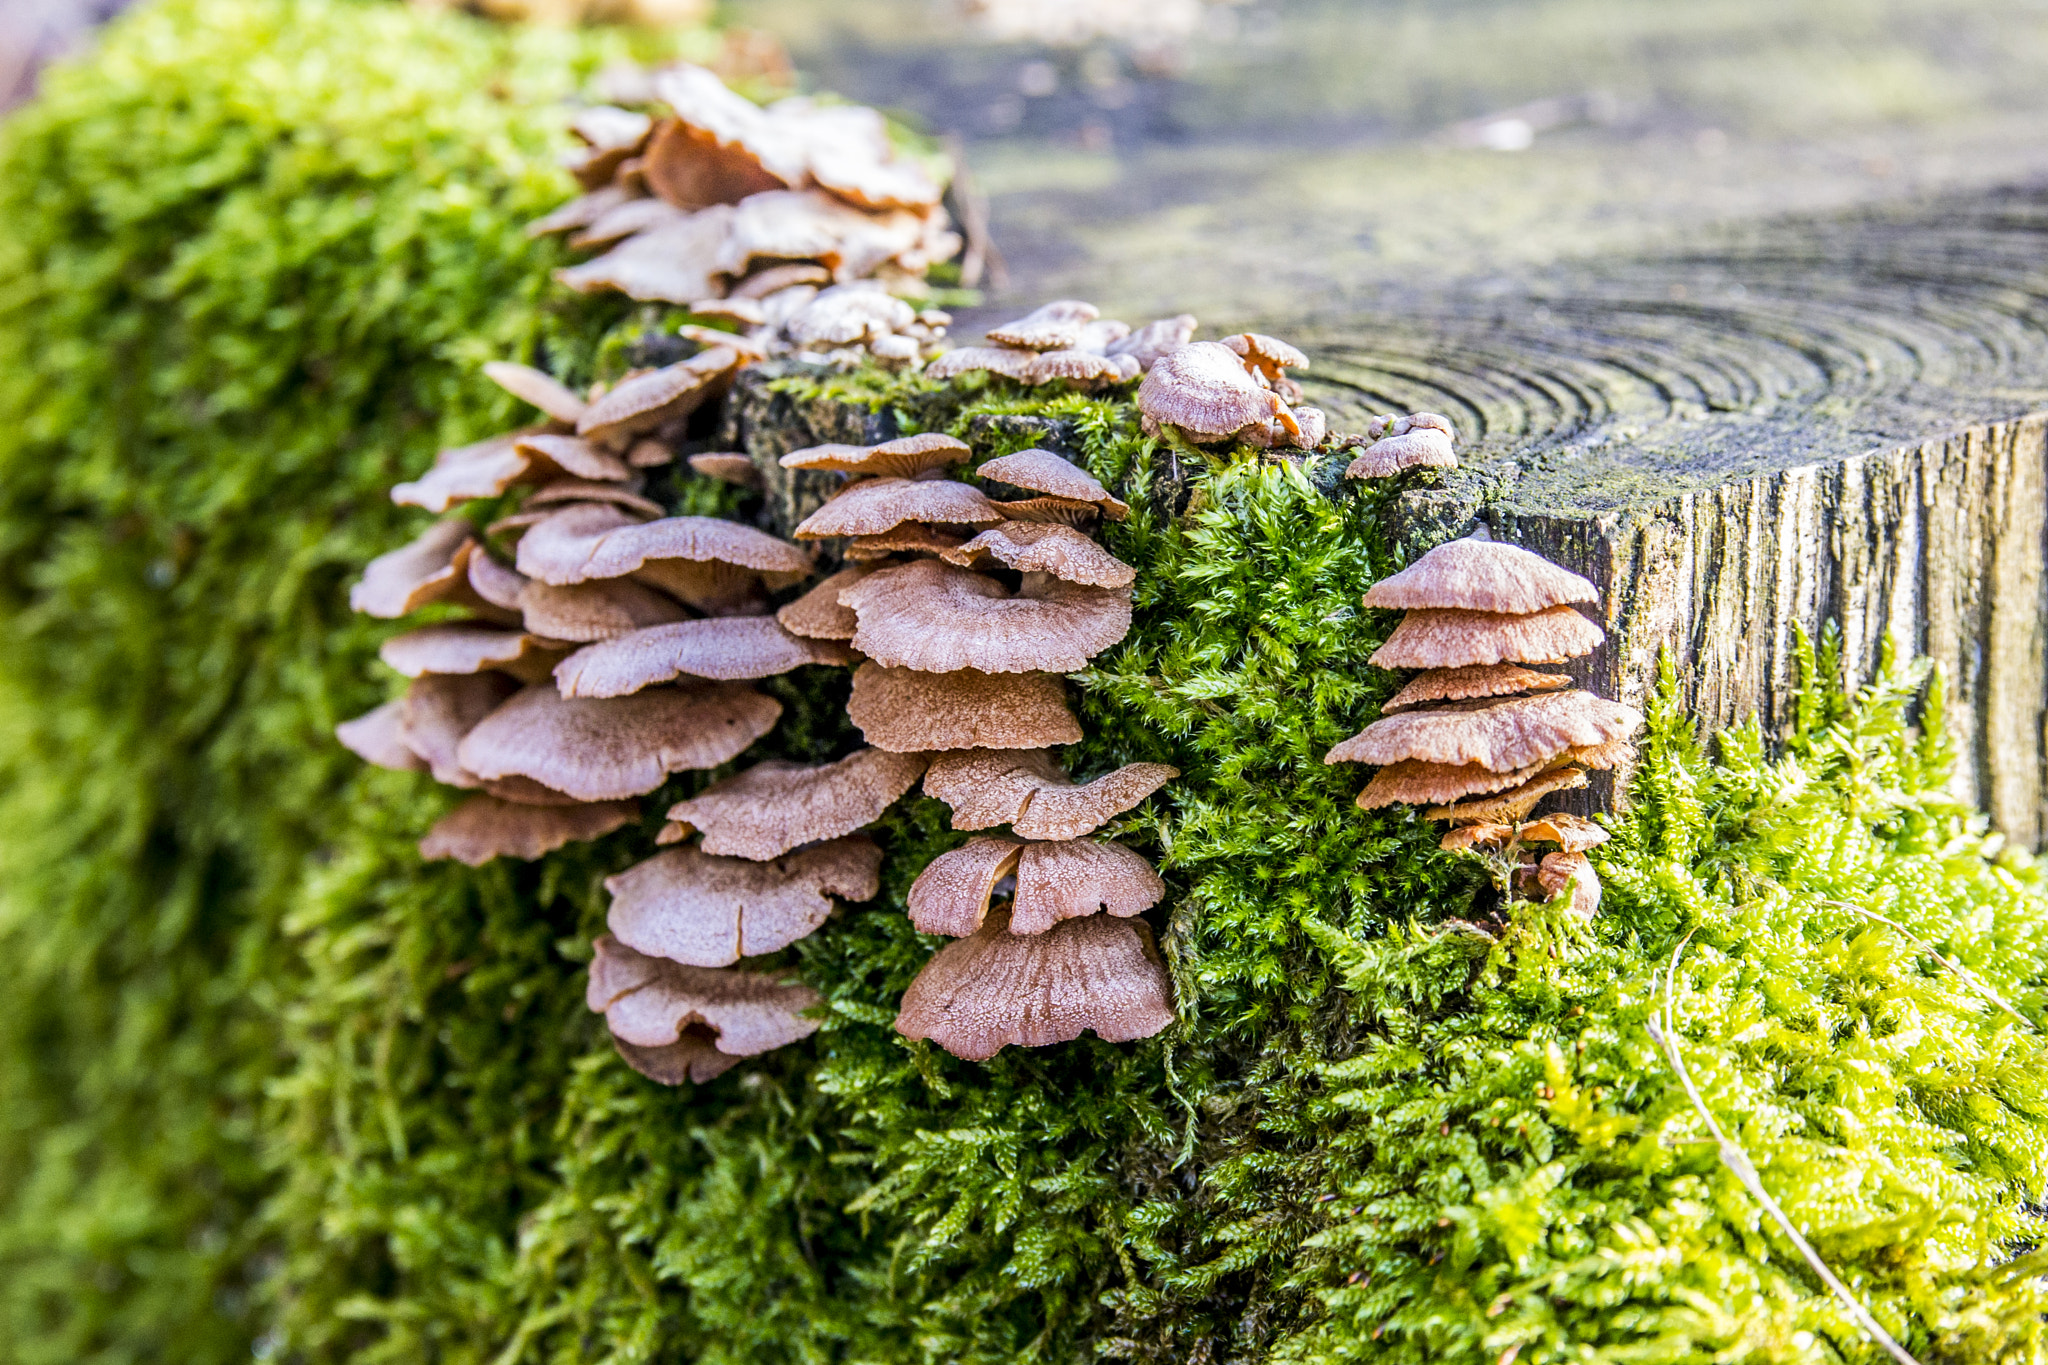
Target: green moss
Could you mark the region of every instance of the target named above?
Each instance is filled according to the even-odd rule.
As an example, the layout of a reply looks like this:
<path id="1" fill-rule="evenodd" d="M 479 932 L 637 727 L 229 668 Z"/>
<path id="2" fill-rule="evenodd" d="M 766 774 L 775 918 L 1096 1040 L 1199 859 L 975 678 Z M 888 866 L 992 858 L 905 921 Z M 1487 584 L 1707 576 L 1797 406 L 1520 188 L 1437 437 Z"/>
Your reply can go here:
<path id="1" fill-rule="evenodd" d="M 1486 877 L 1408 812 L 1357 812 L 1358 773 L 1320 762 L 1397 684 L 1365 662 L 1391 625 L 1358 595 L 1394 565 L 1383 492 L 1338 488 L 1330 467 L 1196 456 L 1143 438 L 1125 390 L 1095 397 L 858 374 L 779 383 L 971 437 L 982 460 L 1054 434 L 1135 505 L 1105 536 L 1139 571 L 1133 634 L 1076 680 L 1082 773 L 1149 758 L 1184 775 L 1112 832 L 1159 861 L 1170 892 L 1156 919 L 1180 989 L 1177 1025 L 1133 1046 L 1083 1042 L 969 1065 L 893 1035 L 895 999 L 934 948 L 901 914 L 911 877 L 956 835 L 932 800 L 906 800 L 883 821 L 884 888 L 781 958 L 828 998 L 819 1034 L 696 1089 L 663 1090 L 623 1067 L 581 997 L 604 876 L 651 852 L 655 822 L 529 865 L 422 866 L 412 844 L 455 798 L 418 776 L 363 770 L 326 733 L 392 687 L 342 603 L 346 580 L 420 521 L 381 497 L 442 441 L 480 437 L 514 416 L 475 371 L 483 358 L 533 352 L 577 379 L 630 364 L 670 317 L 559 300 L 517 224 L 561 195 L 546 117 L 488 94 L 493 79 L 561 89 L 579 62 L 394 8 L 182 0 L 127 19 L 106 50 L 8 128 L 0 306 L 0 556 L 9 631 L 1 923 L 17 974 L 0 1026 L 2 1359 L 218 1359 L 250 1349 L 299 1360 L 845 1362 L 1078 1360 L 1819 1361 L 1872 1355 L 1726 1172 L 1644 1029 L 1675 945 L 1680 1046 L 1723 1121 L 1834 1267 L 1925 1361 L 2042 1359 L 2032 1213 L 2044 1185 L 2040 1042 L 1873 913 L 1965 964 L 2029 1019 L 2041 1017 L 2048 906 L 2041 870 L 1940 794 L 1946 760 L 1906 726 L 1918 681 L 1896 673 L 1849 697 L 1823 645 L 1796 735 L 1773 757 L 1752 730 L 1721 736 L 1713 759 L 1663 702 L 1629 812 L 1601 860 L 1608 911 L 1589 931 L 1526 915 L 1493 943 L 1446 922 L 1486 917 Z M 756 753 L 826 759 L 853 748 L 843 671 L 810 669 L 772 683 L 786 717 Z M 735 490 L 680 476 L 657 491 L 689 511 L 748 512 Z M 716 775 L 693 775 L 647 802 L 649 814 Z"/>

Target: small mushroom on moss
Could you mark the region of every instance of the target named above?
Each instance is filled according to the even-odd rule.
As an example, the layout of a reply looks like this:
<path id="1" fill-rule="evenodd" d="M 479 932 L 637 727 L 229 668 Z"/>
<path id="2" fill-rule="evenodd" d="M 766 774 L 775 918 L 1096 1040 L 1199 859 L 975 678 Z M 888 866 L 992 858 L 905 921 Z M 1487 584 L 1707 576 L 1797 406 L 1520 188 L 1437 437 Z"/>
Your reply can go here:
<path id="1" fill-rule="evenodd" d="M 597 839 L 633 821 L 638 815 L 638 804 L 629 801 L 551 806 L 512 803 L 489 795 L 478 795 L 469 799 L 435 824 L 419 845 L 423 860 L 450 859 L 478 867 L 500 856 L 530 861 L 569 843 Z"/>
<path id="2" fill-rule="evenodd" d="M 1012 933 L 1026 935 L 1044 933 L 1059 922 L 1104 913 L 1122 918 L 1138 915 L 1158 902 L 1166 890 L 1154 867 L 1140 854 L 1120 844 L 1082 839 L 1027 843 L 1021 851 L 1010 928 Z"/>
<path id="3" fill-rule="evenodd" d="M 1594 583 L 1527 550 L 1498 541 L 1466 537 L 1436 547 L 1399 572 L 1374 584 L 1363 599 L 1367 607 L 1402 610 L 1457 609 L 1472 612 L 1527 615 L 1570 604 L 1597 604 L 1601 596 Z"/>
<path id="4" fill-rule="evenodd" d="M 930 1040 L 962 1060 L 985 1061 L 1006 1046 L 1040 1047 L 1072 1041 L 1091 1029 L 1106 1042 L 1125 1042 L 1155 1035 L 1173 1022 L 1170 984 L 1149 929 L 1142 921 L 1097 916 L 1067 921 L 1039 935 L 1011 934 L 1008 911 L 994 910 L 974 934 L 942 948 L 905 992 L 895 1029 L 908 1038 Z"/>
<path id="5" fill-rule="evenodd" d="M 1066 500 L 1091 504 L 1113 520 L 1122 521 L 1130 514 L 1128 504 L 1112 496 L 1102 484 L 1087 472 L 1053 452 L 1037 449 L 1029 449 L 986 462 L 975 471 L 978 477 Z"/>
<path id="6" fill-rule="evenodd" d="M 1003 513 L 975 487 L 946 480 L 914 480 L 884 477 L 851 484 L 795 528 L 793 534 L 798 540 L 848 536 L 871 536 L 883 534 L 906 522 L 985 526 L 1004 520 Z"/>
<path id="7" fill-rule="evenodd" d="M 1027 749 L 1078 742 L 1084 734 L 1067 705 L 1063 679 L 1051 673 L 988 674 L 970 669 L 934 674 L 865 662 L 855 672 L 847 712 L 872 746 L 896 752 L 950 751 L 972 749 Z"/>
<path id="8" fill-rule="evenodd" d="M 1564 813 L 1552 813 L 1521 827 L 1516 836 L 1524 842 L 1546 842 L 1559 844 L 1564 852 L 1574 854 L 1583 853 L 1609 841 L 1610 836 L 1607 830 L 1587 819 Z"/>
<path id="9" fill-rule="evenodd" d="M 1538 869 L 1537 882 L 1546 895 L 1556 897 L 1570 887 L 1572 894 L 1570 908 L 1578 918 L 1589 920 L 1598 914 L 1602 893 L 1601 884 L 1589 859 L 1581 852 L 1556 852 L 1543 857 Z"/>
<path id="10" fill-rule="evenodd" d="M 483 373 L 501 388 L 515 397 L 537 408 L 552 420 L 573 426 L 583 414 L 587 404 L 564 384 L 539 369 L 515 362 L 493 361 L 483 365 Z"/>
<path id="11" fill-rule="evenodd" d="M 1516 828 L 1508 824 L 1490 822 L 1453 828 L 1443 835 L 1439 847 L 1445 851 L 1469 851 L 1476 848 L 1498 849 L 1514 841 L 1516 837 Z"/>
<path id="12" fill-rule="evenodd" d="M 695 968 L 639 954 L 605 934 L 596 940 L 585 1003 L 594 1012 L 604 1014 L 619 1052 L 634 1069 L 665 1085 L 710 1081 L 743 1059 L 796 1042 L 816 1031 L 819 1022 L 803 1016 L 821 1002 L 818 994 L 804 986 L 780 982 L 768 975 L 749 972 Z"/>
<path id="13" fill-rule="evenodd" d="M 859 623 L 852 647 L 883 665 L 941 673 L 971 668 L 985 673 L 1074 671 L 1124 638 L 1132 621 L 1129 590 L 1089 587 L 1031 574 L 1014 595 L 997 580 L 929 558 L 881 570 L 840 592 L 841 602 L 854 611 Z"/>
<path id="14" fill-rule="evenodd" d="M 773 617 L 727 617 L 672 622 L 626 633 L 577 651 L 555 667 L 554 678 L 564 697 L 619 698 L 684 676 L 722 681 L 744 681 L 776 676 L 810 664 L 845 666 L 853 661 L 849 652 L 835 643 L 803 638 L 786 631 Z"/>
<path id="15" fill-rule="evenodd" d="M 669 809 L 667 820 L 703 831 L 703 852 L 757 860 L 773 859 L 800 845 L 844 836 L 872 822 L 915 785 L 927 766 L 924 754 L 895 754 L 868 747 L 829 765 L 806 765 L 777 761 L 762 762 Z"/>
<path id="16" fill-rule="evenodd" d="M 552 685 L 530 686 L 510 699 L 466 735 L 457 751 L 461 766 L 487 780 L 518 774 L 584 801 L 614 800 L 645 794 L 660 786 L 672 772 L 716 767 L 732 759 L 771 729 L 781 714 L 781 703 L 750 689 L 724 683 L 697 686 L 652 688 L 627 697 L 602 700 L 563 698 Z"/>
<path id="17" fill-rule="evenodd" d="M 937 855 L 913 883 L 906 900 L 910 919 L 919 932 L 963 938 L 980 929 L 998 883 L 1015 872 L 1024 845 L 1018 841 L 995 836 L 976 836 L 959 848 Z"/>
<path id="18" fill-rule="evenodd" d="M 1235 352 L 1219 342 L 1193 342 L 1160 358 L 1148 372 L 1138 392 L 1138 403 L 1147 434 L 1156 434 L 1163 428 L 1174 428 L 1199 444 L 1235 439 L 1240 433 L 1276 420 L 1293 421 L 1281 397 L 1258 383 Z"/>
<path id="19" fill-rule="evenodd" d="M 1300 399 L 1300 387 L 1284 372 L 1290 368 L 1306 368 L 1309 363 L 1308 357 L 1297 348 L 1281 340 L 1258 333 L 1244 333 L 1224 338 L 1222 344 L 1239 356 L 1247 371 L 1266 386 L 1280 393 L 1284 400 L 1292 404 Z"/>
<path id="20" fill-rule="evenodd" d="M 1588 654 L 1605 640 L 1604 631 L 1570 606 L 1559 606 L 1524 615 L 1450 609 L 1409 611 L 1384 645 L 1369 660 L 1379 667 L 1433 669 L 1505 663 L 1557 664 Z"/>
<path id="21" fill-rule="evenodd" d="M 1458 464 L 1455 449 L 1455 432 L 1449 420 L 1435 414 L 1419 413 L 1397 420 L 1346 468 L 1345 477 L 1349 479 L 1384 478 L 1415 467 L 1455 468 Z"/>
<path id="22" fill-rule="evenodd" d="M 983 531 L 964 544 L 955 543 L 939 549 L 940 558 L 951 564 L 970 569 L 992 559 L 1021 572 L 1045 573 L 1061 581 L 1102 588 L 1127 589 L 1136 579 L 1136 570 L 1113 555 L 1094 540 L 1071 527 L 1059 523 L 1005 522 Z"/>
<path id="23" fill-rule="evenodd" d="M 1434 703 L 1522 695 L 1568 687 L 1571 681 L 1567 676 L 1534 671 L 1514 664 L 1492 664 L 1433 670 L 1421 673 L 1382 706 L 1382 712 L 1389 715 Z"/>
<path id="24" fill-rule="evenodd" d="M 605 881 L 612 900 L 606 925 L 619 942 L 642 953 L 700 967 L 728 966 L 741 958 L 772 953 L 813 933 L 831 915 L 834 895 L 859 903 L 877 894 L 880 850 L 865 838 L 844 838 L 767 861 L 713 856 L 691 847 L 671 848 Z"/>
<path id="25" fill-rule="evenodd" d="M 403 699 L 393 699 L 362 715 L 335 726 L 336 738 L 351 752 L 372 765 L 396 771 L 425 771 L 428 764 L 403 741 Z"/>
<path id="26" fill-rule="evenodd" d="M 1179 773 L 1176 769 L 1160 764 L 1132 763 L 1085 784 L 1075 784 L 1044 749 L 1009 751 L 978 749 L 936 754 L 925 777 L 924 791 L 952 807 L 954 829 L 973 830 L 1008 824 L 1023 838 L 1050 840 L 1075 839 L 1092 833 L 1107 821 L 1135 807 Z"/>

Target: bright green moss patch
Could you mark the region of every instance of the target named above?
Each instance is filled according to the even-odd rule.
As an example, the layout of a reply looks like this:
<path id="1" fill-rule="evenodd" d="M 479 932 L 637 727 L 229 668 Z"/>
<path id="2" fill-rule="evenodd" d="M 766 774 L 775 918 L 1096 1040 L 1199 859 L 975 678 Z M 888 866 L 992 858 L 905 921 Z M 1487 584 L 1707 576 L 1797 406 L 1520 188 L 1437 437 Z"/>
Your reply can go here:
<path id="1" fill-rule="evenodd" d="M 664 318 L 562 299 L 518 225 L 565 194 L 543 99 L 583 62 L 394 7 L 180 0 L 141 12 L 6 130 L 0 225 L 0 606 L 7 612 L 0 902 L 13 986 L 0 1022 L 0 1360 L 316 1360 L 492 1362 L 1319 1361 L 1865 1361 L 1872 1352 L 1727 1171 L 1646 1030 L 1675 946 L 1677 1041 L 1719 1117 L 1830 1263 L 1925 1362 L 2043 1359 L 2033 1246 L 2048 1135 L 2039 1032 L 1988 1003 L 1932 954 L 1953 958 L 2029 1020 L 2042 1018 L 2048 906 L 2041 871 L 1940 795 L 1945 760 L 1909 729 L 1910 677 L 1845 696 L 1816 658 L 1800 731 L 1777 757 L 1746 731 L 1703 753 L 1679 716 L 1659 713 L 1630 813 L 1601 858 L 1608 910 L 1589 932 L 1522 924 L 1492 942 L 1446 921 L 1486 919 L 1485 876 L 1410 814 L 1356 811 L 1360 771 L 1321 763 L 1399 682 L 1365 664 L 1391 623 L 1357 601 L 1395 563 L 1380 533 L 1383 490 L 1337 489 L 1329 468 L 1204 459 L 1142 438 L 1128 400 L 857 375 L 782 384 L 972 437 L 978 462 L 1040 439 L 1045 417 L 1135 508 L 1105 539 L 1140 571 L 1133 634 L 1076 680 L 1079 772 L 1156 759 L 1184 775 L 1111 832 L 1160 862 L 1170 894 L 1154 918 L 1178 981 L 1181 1021 L 1153 1041 L 1008 1052 L 983 1067 L 895 1038 L 895 1000 L 934 948 L 901 914 L 915 872 L 962 836 L 921 796 L 884 819 L 884 890 L 779 958 L 828 998 L 820 1033 L 694 1090 L 656 1087 L 616 1060 L 581 991 L 605 876 L 650 853 L 659 810 L 709 777 L 673 781 L 640 828 L 527 865 L 421 865 L 412 844 L 455 798 L 419 776 L 364 770 L 327 733 L 392 690 L 371 649 L 391 628 L 346 618 L 346 581 L 425 520 L 383 498 L 442 442 L 485 436 L 516 416 L 476 369 L 485 358 L 536 353 L 573 378 L 619 370 Z M 853 748 L 843 671 L 812 669 L 769 683 L 786 716 L 753 755 L 830 759 Z M 684 477 L 655 485 L 679 509 L 746 512 L 735 490 Z"/>

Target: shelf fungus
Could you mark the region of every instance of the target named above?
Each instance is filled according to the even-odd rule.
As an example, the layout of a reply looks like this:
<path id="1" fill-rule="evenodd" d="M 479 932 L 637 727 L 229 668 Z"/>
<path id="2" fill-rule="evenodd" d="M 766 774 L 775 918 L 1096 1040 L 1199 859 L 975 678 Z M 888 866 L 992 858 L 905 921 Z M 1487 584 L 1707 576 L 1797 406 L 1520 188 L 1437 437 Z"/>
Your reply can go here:
<path id="1" fill-rule="evenodd" d="M 1329 751 L 1326 763 L 1361 762 L 1379 769 L 1357 799 L 1361 808 L 1422 805 L 1424 818 L 1456 826 L 1442 841 L 1446 850 L 1503 858 L 1502 890 L 1514 891 L 1516 852 L 1524 844 L 1556 843 L 1560 860 L 1542 885 L 1547 897 L 1559 894 L 1570 883 L 1579 913 L 1590 915 L 1600 899 L 1597 876 L 1584 853 L 1606 839 L 1605 831 L 1581 817 L 1558 813 L 1531 820 L 1536 807 L 1551 794 L 1586 787 L 1589 772 L 1626 765 L 1644 717 L 1632 708 L 1572 687 L 1568 678 L 1524 666 L 1559 663 L 1588 654 L 1604 640 L 1603 632 L 1575 608 L 1601 600 L 1593 583 L 1521 548 L 1475 537 L 1439 546 L 1367 592 L 1364 605 L 1407 613 L 1371 661 L 1378 666 L 1424 669 L 1387 703 L 1380 719 Z"/>
<path id="2" fill-rule="evenodd" d="M 1127 634 L 1131 623 L 1130 591 L 1068 583 L 1043 573 L 1027 574 L 1014 592 L 997 579 L 929 558 L 882 569 L 841 592 L 841 603 L 854 611 L 858 623 L 852 648 L 884 666 L 942 673 L 970 668 L 985 673 L 1068 672 L 1084 667 L 1090 658 L 1117 643 Z"/>
<path id="3" fill-rule="evenodd" d="M 1456 430 L 1448 419 L 1433 413 L 1417 413 L 1397 418 L 1383 417 L 1374 419 L 1365 440 L 1371 443 L 1350 463 L 1344 474 L 1349 480 L 1391 477 L 1413 467 L 1456 468 L 1458 463 L 1455 452 Z"/>
<path id="4" fill-rule="evenodd" d="M 902 668 L 888 668 L 871 661 L 861 664 L 855 672 L 847 713 L 872 746 L 896 752 L 942 751 L 979 748 L 1024 749 L 1079 742 L 1084 734 L 1066 702 L 1065 684 L 1058 675 L 1047 673 L 988 674 L 969 669 L 937 674 Z"/>
<path id="5" fill-rule="evenodd" d="M 831 914 L 837 896 L 859 903 L 877 894 L 881 850 L 866 838 L 840 838 L 766 860 L 715 856 L 695 847 L 670 848 L 604 882 L 611 899 L 606 926 L 619 942 L 643 954 L 701 967 L 719 967 L 777 951 L 815 932 Z"/>
<path id="6" fill-rule="evenodd" d="M 1144 431 L 1154 436 L 1169 428 L 1195 444 L 1235 443 L 1261 447 L 1289 446 L 1311 450 L 1324 440 L 1326 419 L 1318 408 L 1292 408 L 1269 376 L 1283 372 L 1279 349 L 1286 344 L 1246 334 L 1226 342 L 1192 342 L 1164 355 L 1150 368 L 1137 394 Z M 1291 347 L 1285 347 L 1287 364 L 1305 364 L 1307 359 Z M 1282 380 L 1288 394 L 1299 392 L 1291 380 Z"/>
<path id="7" fill-rule="evenodd" d="M 764 973 L 691 967 L 638 953 L 608 935 L 596 939 L 586 995 L 588 1009 L 604 1015 L 618 1053 L 636 1070 L 661 1084 L 706 1083 L 743 1060 L 799 1041 L 817 1030 L 819 1021 L 806 1016 L 822 1002 L 814 990 Z"/>
<path id="8" fill-rule="evenodd" d="M 918 783 L 927 766 L 927 756 L 865 748 L 831 764 L 805 765 L 778 761 L 762 762 L 672 807 L 667 814 L 673 839 L 701 830 L 704 852 L 761 860 L 772 859 L 810 842 L 840 838 L 870 824 Z"/>

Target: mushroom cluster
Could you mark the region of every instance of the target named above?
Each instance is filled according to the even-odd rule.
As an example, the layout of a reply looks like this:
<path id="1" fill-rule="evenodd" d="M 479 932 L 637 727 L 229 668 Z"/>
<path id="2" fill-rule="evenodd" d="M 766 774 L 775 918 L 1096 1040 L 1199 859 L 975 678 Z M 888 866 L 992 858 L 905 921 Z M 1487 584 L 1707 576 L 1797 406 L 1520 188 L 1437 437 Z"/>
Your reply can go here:
<path id="1" fill-rule="evenodd" d="M 570 125 L 585 146 L 569 165 L 585 193 L 528 228 L 535 235 L 566 233 L 578 248 L 603 248 L 603 254 L 557 273 L 559 281 L 578 291 L 618 291 L 638 300 L 667 302 L 740 324 L 754 358 L 793 350 L 871 354 L 889 363 L 915 363 L 932 351 L 950 319 L 938 312 L 918 312 L 895 293 L 922 294 L 927 270 L 959 253 L 963 244 L 941 203 L 944 187 L 924 164 L 896 150 L 882 114 L 872 109 L 792 97 L 762 108 L 729 89 L 707 68 L 679 64 L 650 74 L 645 92 L 655 113 L 614 106 L 586 107 Z"/>
<path id="2" fill-rule="evenodd" d="M 1148 370 L 1137 396 L 1145 433 L 1156 436 L 1169 429 L 1193 444 L 1242 444 L 1260 448 L 1289 447 L 1313 451 L 1327 436 L 1327 417 L 1320 409 L 1300 405 L 1302 389 L 1285 371 L 1308 366 L 1308 357 L 1290 344 L 1258 333 L 1241 333 L 1217 342 L 1191 342 L 1166 351 Z"/>
<path id="3" fill-rule="evenodd" d="M 350 596 L 356 610 L 392 619 L 439 602 L 467 611 L 387 640 L 380 657 L 412 680 L 405 696 L 337 728 L 343 743 L 373 764 L 431 771 L 438 782 L 478 792 L 431 829 L 421 854 L 478 865 L 498 857 L 533 859 L 568 842 L 597 838 L 638 819 L 638 800 L 679 772 L 724 766 L 775 726 L 782 704 L 747 684 L 810 664 L 851 663 L 844 645 L 789 633 L 772 616 L 772 595 L 811 576 L 809 553 L 753 527 L 713 517 L 671 516 L 641 492 L 642 467 L 668 461 L 690 413 L 713 394 L 731 353 L 630 377 L 588 403 L 537 369 L 489 365 L 490 377 L 548 415 L 547 425 L 443 454 L 423 479 L 394 488 L 394 500 L 444 513 L 453 505 L 532 485 L 519 510 L 478 532 L 460 515 L 437 520 L 416 542 L 373 561 Z M 761 975 L 722 970 L 804 936 L 829 913 L 828 895 L 872 897 L 879 854 L 869 842 L 842 838 L 916 782 L 923 765 L 884 755 L 880 764 L 852 759 L 815 775 L 762 764 L 684 804 L 708 831 L 705 849 L 675 849 L 612 879 L 611 935 L 600 942 L 589 991 L 626 1059 L 657 1080 L 709 1079 L 737 1058 L 810 1032 L 800 1013 L 815 997 Z M 864 784 L 888 789 L 878 805 L 862 805 Z"/>
<path id="4" fill-rule="evenodd" d="M 1198 324 L 1189 313 L 1155 321 L 1135 331 L 1126 323 L 1101 317 L 1096 306 L 1079 300 L 1058 300 L 1040 307 L 1024 317 L 987 330 L 983 344 L 957 348 L 940 355 L 925 371 L 930 378 L 945 379 L 975 372 L 992 372 L 1031 386 L 1060 381 L 1086 385 L 1126 382 L 1140 378 L 1161 358 L 1189 344 Z"/>
<path id="5" fill-rule="evenodd" d="M 1577 908 L 1588 914 L 1598 905 L 1598 882 L 1584 852 L 1605 837 L 1596 827 L 1563 815 L 1524 824 L 1545 796 L 1587 786 L 1587 769 L 1610 769 L 1628 758 L 1644 717 L 1635 709 L 1571 687 L 1569 677 L 1526 666 L 1562 663 L 1589 654 L 1605 637 L 1575 606 L 1600 601 L 1594 584 L 1522 548 L 1471 537 L 1441 545 L 1367 592 L 1364 605 L 1407 613 L 1370 662 L 1379 667 L 1422 670 L 1384 706 L 1382 718 L 1328 752 L 1326 763 L 1358 762 L 1379 768 L 1356 801 L 1362 810 L 1402 804 L 1425 806 L 1425 818 L 1453 824 L 1442 845 L 1448 849 L 1518 852 L 1524 844 L 1556 842 L 1561 848 L 1525 870 L 1553 897 L 1572 883 Z"/>
<path id="6" fill-rule="evenodd" d="M 947 474 L 971 453 L 965 443 L 934 433 L 868 447 L 824 446 L 785 455 L 785 468 L 842 472 L 848 481 L 794 532 L 799 539 L 840 539 L 848 565 L 778 613 L 787 630 L 815 641 L 846 642 L 861 656 L 847 709 L 871 746 L 903 766 L 890 771 L 897 796 L 921 773 L 925 791 L 951 807 L 954 829 L 989 832 L 934 860 L 912 886 L 908 909 L 918 929 L 959 939 L 935 955 L 906 992 L 896 1026 L 907 1037 L 930 1039 L 961 1058 L 984 1060 L 1010 1044 L 1035 1047 L 1073 1040 L 1091 1028 L 1111 1042 L 1151 1036 L 1173 1019 L 1167 972 L 1142 914 L 1165 889 L 1149 862 L 1130 848 L 1088 837 L 1178 774 L 1159 764 L 1133 764 L 1085 783 L 1075 783 L 1048 750 L 1083 738 L 1059 677 L 1121 640 L 1129 628 L 1133 571 L 1083 530 L 1099 516 L 1122 518 L 1129 509 L 1086 472 L 1051 451 L 1028 450 L 986 462 L 977 477 L 1028 495 L 1005 502 Z"/>
<path id="7" fill-rule="evenodd" d="M 1447 418 L 1431 413 L 1416 413 L 1401 417 L 1387 415 L 1373 418 L 1364 438 L 1347 443 L 1367 445 L 1345 470 L 1346 479 L 1371 479 L 1389 477 L 1415 467 L 1454 468 L 1458 465 L 1455 449 L 1455 428 Z"/>

